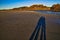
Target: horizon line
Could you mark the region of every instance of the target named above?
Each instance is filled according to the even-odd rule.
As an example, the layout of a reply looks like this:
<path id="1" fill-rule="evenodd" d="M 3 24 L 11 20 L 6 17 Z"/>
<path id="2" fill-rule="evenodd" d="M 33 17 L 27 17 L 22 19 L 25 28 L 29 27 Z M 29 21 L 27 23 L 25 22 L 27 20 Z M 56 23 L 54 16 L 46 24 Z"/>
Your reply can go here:
<path id="1" fill-rule="evenodd" d="M 16 8 L 25 7 L 29 7 L 33 5 L 42 5 L 48 7 L 53 7 L 51 6 L 56 5 L 54 4 L 50 6 L 49 6 L 42 4 L 33 4 L 31 5 L 21 6 L 9 8 L 0 8 L 0 10 L 8 10 Z M 58 3 L 57 2 L 57 4 L 58 4 Z"/>

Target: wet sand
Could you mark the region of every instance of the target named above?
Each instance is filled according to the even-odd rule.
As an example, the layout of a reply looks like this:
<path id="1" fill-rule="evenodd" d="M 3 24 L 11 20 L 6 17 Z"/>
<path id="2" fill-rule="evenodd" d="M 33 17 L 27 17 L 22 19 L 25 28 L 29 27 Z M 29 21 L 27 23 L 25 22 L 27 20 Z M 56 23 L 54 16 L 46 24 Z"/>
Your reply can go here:
<path id="1" fill-rule="evenodd" d="M 36 12 L 30 11 L 19 12 L 15 11 L 17 12 L 0 12 L 0 36 L 1 34 L 0 39 L 3 40 L 29 40 L 30 37 L 36 26 L 38 21 L 41 16 L 44 16 L 46 20 L 46 36 L 47 40 L 60 40 L 60 16 L 58 15 L 44 14 Z"/>

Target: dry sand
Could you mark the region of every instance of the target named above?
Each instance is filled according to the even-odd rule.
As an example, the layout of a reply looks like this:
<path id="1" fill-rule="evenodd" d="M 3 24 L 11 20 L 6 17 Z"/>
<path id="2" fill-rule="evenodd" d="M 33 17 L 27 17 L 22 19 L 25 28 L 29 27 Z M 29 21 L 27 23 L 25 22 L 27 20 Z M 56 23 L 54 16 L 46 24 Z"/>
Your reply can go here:
<path id="1" fill-rule="evenodd" d="M 25 12 L 0 12 L 0 40 L 29 40 L 30 37 L 36 26 L 38 21 L 41 16 L 44 16 L 46 20 L 46 34 L 47 40 L 60 40 L 60 16 L 58 15 L 44 14 L 42 14 L 37 12 L 29 11 L 31 12 L 27 11 Z"/>

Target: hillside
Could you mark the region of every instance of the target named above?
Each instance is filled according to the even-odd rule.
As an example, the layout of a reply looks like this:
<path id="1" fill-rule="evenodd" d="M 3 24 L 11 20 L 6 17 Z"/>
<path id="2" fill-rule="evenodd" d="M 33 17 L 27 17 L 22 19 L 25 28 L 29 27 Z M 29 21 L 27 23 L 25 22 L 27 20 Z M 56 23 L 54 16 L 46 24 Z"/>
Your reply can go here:
<path id="1" fill-rule="evenodd" d="M 39 4 L 34 4 L 36 5 L 32 5 L 28 7 L 26 6 L 21 7 L 17 8 L 9 9 L 8 11 L 13 11 L 11 10 L 16 11 L 28 11 L 39 10 L 48 10 L 58 12 L 60 12 L 60 4 L 55 4 L 51 6 L 53 7 L 49 7 Z M 6 11 L 8 10 L 0 10 L 1 11 Z"/>
<path id="2" fill-rule="evenodd" d="M 55 4 L 51 7 L 51 11 L 60 12 L 60 4 Z"/>
<path id="3" fill-rule="evenodd" d="M 26 7 L 28 6 L 17 8 L 12 9 L 14 10 L 50 10 L 50 7 L 45 6 L 41 5 L 33 5 L 29 7 Z"/>

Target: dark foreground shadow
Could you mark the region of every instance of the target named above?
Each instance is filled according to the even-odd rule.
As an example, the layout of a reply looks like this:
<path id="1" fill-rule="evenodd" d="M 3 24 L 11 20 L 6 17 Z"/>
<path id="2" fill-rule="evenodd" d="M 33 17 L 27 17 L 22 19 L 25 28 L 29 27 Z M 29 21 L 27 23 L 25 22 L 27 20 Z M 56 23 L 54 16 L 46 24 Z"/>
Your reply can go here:
<path id="1" fill-rule="evenodd" d="M 40 34 L 40 40 L 43 40 L 41 39 L 46 40 L 46 26 L 45 21 L 45 17 L 41 16 L 43 17 L 40 17 L 40 18 L 35 29 L 32 34 L 29 40 L 38 40 L 39 32 L 41 28 L 41 34 L 40 32 L 41 36 Z"/>

